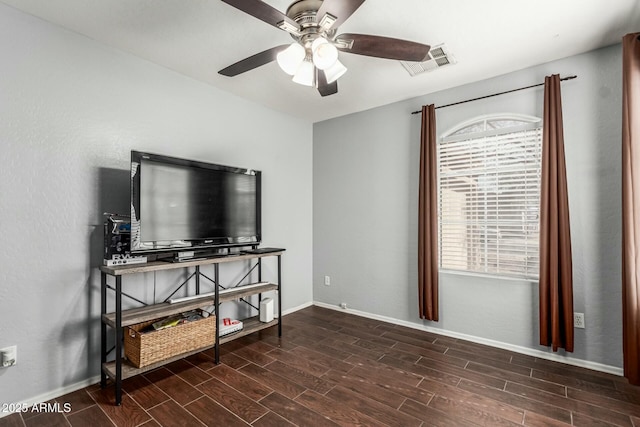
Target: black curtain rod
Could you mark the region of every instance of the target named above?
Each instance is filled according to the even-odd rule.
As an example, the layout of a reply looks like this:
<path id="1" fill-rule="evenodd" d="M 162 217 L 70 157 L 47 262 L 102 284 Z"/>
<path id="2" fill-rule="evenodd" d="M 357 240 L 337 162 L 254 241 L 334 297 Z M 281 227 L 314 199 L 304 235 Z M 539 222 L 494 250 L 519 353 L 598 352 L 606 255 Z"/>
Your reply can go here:
<path id="1" fill-rule="evenodd" d="M 480 97 L 453 103 L 435 107 L 435 109 L 444 108 L 461 104 L 469 102 L 488 98 L 496 96 L 514 92 L 532 88 L 535 87 L 544 85 L 544 83 L 536 84 L 507 91 L 496 93 Z M 560 79 L 560 81 L 564 81 L 574 79 L 578 76 L 574 75 L 566 77 Z M 421 110 L 415 111 L 410 114 L 420 114 Z"/>

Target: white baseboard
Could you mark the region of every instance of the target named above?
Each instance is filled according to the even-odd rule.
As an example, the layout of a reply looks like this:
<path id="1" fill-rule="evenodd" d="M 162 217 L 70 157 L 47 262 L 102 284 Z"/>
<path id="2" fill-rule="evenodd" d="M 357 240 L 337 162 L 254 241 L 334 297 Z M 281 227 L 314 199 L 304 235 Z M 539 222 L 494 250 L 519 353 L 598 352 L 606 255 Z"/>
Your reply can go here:
<path id="1" fill-rule="evenodd" d="M 300 310 L 311 306 L 315 303 L 311 301 L 303 304 L 296 307 L 292 308 L 282 311 L 282 315 L 284 316 Z"/>
<path id="2" fill-rule="evenodd" d="M 14 402 L 18 408 L 29 408 L 36 404 L 42 403 L 76 391 L 97 383 L 100 382 L 100 376 L 96 376 L 79 382 L 77 383 L 62 387 L 40 395 L 33 397 L 21 402 Z M 0 408 L 0 418 L 10 415 L 14 412 L 2 411 Z M 66 402 L 59 402 L 62 404 Z"/>
<path id="3" fill-rule="evenodd" d="M 623 369 L 618 367 L 612 366 L 590 361 L 579 359 L 569 357 L 511 344 L 442 329 L 434 328 L 410 322 L 389 317 L 374 314 L 352 309 L 343 309 L 335 305 L 314 301 L 313 305 L 321 307 L 351 314 L 423 331 L 494 347 L 547 360 L 559 362 L 574 366 L 580 367 L 611 374 L 619 376 L 623 376 Z"/>

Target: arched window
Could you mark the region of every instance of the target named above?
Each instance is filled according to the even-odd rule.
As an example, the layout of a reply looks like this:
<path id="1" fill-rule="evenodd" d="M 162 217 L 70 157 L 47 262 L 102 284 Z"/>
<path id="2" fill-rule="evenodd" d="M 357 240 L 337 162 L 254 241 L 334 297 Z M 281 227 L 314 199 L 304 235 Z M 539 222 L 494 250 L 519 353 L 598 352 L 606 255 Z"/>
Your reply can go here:
<path id="1" fill-rule="evenodd" d="M 542 133 L 541 120 L 535 117 L 505 114 L 479 117 L 460 124 L 443 135 L 438 143 L 440 270 L 455 270 L 534 279 L 538 277 L 539 262 L 538 248 L 539 242 L 540 178 Z"/>

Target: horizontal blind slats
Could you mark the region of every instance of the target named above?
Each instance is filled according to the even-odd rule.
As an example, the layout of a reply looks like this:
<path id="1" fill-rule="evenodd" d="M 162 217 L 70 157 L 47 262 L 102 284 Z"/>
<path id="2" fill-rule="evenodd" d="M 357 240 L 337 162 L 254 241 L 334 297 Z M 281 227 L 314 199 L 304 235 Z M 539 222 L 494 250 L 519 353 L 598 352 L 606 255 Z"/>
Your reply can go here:
<path id="1" fill-rule="evenodd" d="M 474 138 L 472 134 L 463 138 L 458 136 L 450 140 L 445 139 L 438 144 L 439 200 L 439 235 L 441 268 L 483 272 L 484 273 L 513 275 L 528 278 L 537 277 L 539 264 L 538 247 L 541 141 L 540 127 L 512 132 L 501 130 L 499 134 L 487 135 L 485 131 L 481 137 Z"/>

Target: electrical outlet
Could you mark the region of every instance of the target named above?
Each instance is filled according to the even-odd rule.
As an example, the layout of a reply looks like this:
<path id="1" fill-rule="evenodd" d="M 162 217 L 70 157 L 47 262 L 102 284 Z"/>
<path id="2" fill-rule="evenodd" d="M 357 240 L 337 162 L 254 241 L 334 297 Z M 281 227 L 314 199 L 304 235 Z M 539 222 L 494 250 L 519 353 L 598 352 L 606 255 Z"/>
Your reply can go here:
<path id="1" fill-rule="evenodd" d="M 6 348 L 0 349 L 0 367 L 7 367 L 15 365 L 17 362 L 17 346 L 14 345 Z"/>
<path id="2" fill-rule="evenodd" d="M 324 284 L 325 286 L 329 286 L 331 285 L 331 281 L 330 276 L 324 276 Z"/>
<path id="3" fill-rule="evenodd" d="M 347 304 L 346 302 L 342 302 L 341 304 L 340 302 L 340 307 L 343 309 L 347 309 Z"/>
<path id="4" fill-rule="evenodd" d="M 574 312 L 574 327 L 584 329 L 585 327 L 585 322 L 584 313 L 580 313 Z"/>

